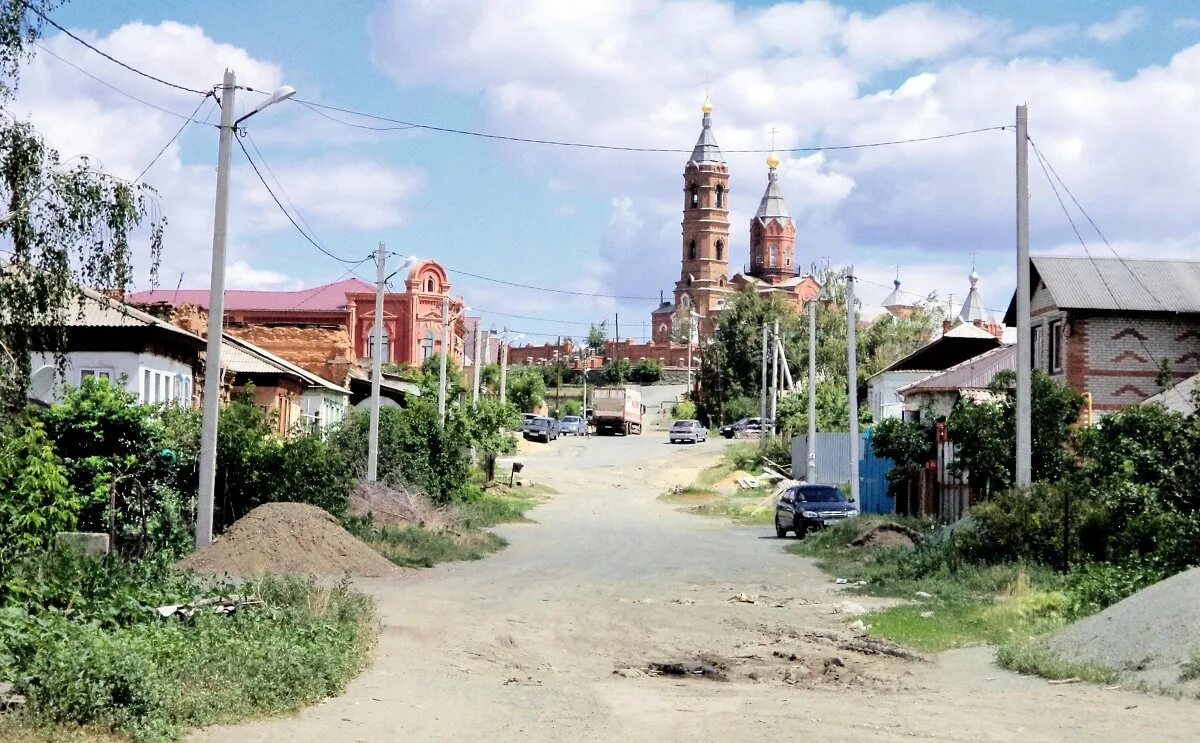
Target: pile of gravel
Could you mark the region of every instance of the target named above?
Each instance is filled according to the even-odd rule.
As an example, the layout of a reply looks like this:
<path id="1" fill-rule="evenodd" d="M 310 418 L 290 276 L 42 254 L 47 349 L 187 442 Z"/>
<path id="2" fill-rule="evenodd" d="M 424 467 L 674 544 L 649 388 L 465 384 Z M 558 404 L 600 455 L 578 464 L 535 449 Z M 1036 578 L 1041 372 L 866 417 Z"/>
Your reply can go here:
<path id="1" fill-rule="evenodd" d="M 1118 671 L 1127 681 L 1144 683 L 1148 687 L 1192 694 L 1200 693 L 1200 680 L 1185 681 L 1181 679 L 1181 664 L 1200 652 L 1200 567 L 1176 575 L 1147 588 L 1095 615 L 1063 629 L 1048 640 L 1049 649 L 1063 659 L 1075 662 L 1100 664 Z"/>
<path id="2" fill-rule="evenodd" d="M 378 577 L 396 573 L 396 568 L 392 563 L 350 534 L 326 511 L 311 505 L 294 503 L 272 503 L 259 506 L 233 524 L 228 531 L 203 549 L 179 561 L 176 567 L 214 575 L 251 576 L 270 574 L 301 574 L 324 576 Z"/>

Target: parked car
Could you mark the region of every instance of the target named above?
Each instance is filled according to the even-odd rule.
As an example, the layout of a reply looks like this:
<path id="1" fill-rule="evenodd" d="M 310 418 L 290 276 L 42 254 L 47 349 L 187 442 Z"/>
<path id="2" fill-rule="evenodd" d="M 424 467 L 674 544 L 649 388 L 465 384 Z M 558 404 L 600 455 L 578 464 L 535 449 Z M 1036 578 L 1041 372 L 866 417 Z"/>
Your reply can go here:
<path id="1" fill-rule="evenodd" d="M 707 430 L 698 420 L 677 420 L 669 430 L 669 439 L 671 443 L 681 443 L 685 442 L 698 443 L 707 439 Z"/>
<path id="2" fill-rule="evenodd" d="M 757 437 L 763 426 L 762 419 L 758 417 L 751 417 L 738 420 L 734 423 L 725 425 L 720 428 L 720 434 L 726 438 L 731 439 L 737 437 Z M 766 425 L 768 432 L 773 428 L 773 423 L 770 419 L 766 419 Z"/>
<path id="3" fill-rule="evenodd" d="M 523 421 L 522 426 L 538 416 L 532 413 L 523 413 Z"/>
<path id="4" fill-rule="evenodd" d="M 586 422 L 579 416 L 565 416 L 559 420 L 559 429 L 561 434 L 566 435 L 568 434 L 577 436 L 586 434 Z"/>
<path id="5" fill-rule="evenodd" d="M 543 416 L 534 416 L 523 424 L 522 430 L 523 436 L 526 440 L 540 439 L 547 443 L 558 438 L 559 434 L 559 429 L 558 422 L 554 419 Z"/>
<path id="6" fill-rule="evenodd" d="M 808 532 L 859 514 L 858 508 L 846 498 L 838 488 L 832 485 L 802 484 L 789 489 L 782 494 L 776 508 L 775 519 L 776 536 L 783 539 L 790 530 L 799 538 L 804 537 Z"/>

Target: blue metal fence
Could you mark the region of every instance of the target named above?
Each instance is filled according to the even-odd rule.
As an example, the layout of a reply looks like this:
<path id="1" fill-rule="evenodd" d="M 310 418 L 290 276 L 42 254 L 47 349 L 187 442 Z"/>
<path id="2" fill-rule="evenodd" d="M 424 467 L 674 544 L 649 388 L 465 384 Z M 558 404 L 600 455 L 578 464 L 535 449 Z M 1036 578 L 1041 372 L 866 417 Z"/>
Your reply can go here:
<path id="1" fill-rule="evenodd" d="M 871 446 L 871 430 L 861 432 L 859 471 L 860 510 L 864 513 L 889 513 L 895 510 L 894 499 L 888 496 L 887 474 L 894 466 L 893 460 L 876 457 Z M 816 482 L 831 484 L 847 483 L 850 476 L 849 455 L 850 433 L 816 433 L 815 445 Z M 793 474 L 802 479 L 807 468 L 807 434 L 793 439 L 791 449 Z"/>

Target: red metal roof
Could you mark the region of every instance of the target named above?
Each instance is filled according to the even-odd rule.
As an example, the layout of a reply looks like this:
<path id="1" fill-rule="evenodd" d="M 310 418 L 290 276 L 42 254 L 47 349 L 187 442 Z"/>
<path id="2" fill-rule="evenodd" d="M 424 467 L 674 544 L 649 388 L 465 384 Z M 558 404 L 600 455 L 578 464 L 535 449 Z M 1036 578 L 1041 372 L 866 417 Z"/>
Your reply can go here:
<path id="1" fill-rule="evenodd" d="M 361 279 L 351 278 L 321 286 L 294 291 L 273 291 L 227 290 L 225 294 L 225 311 L 247 310 L 304 311 L 333 311 L 342 309 L 347 305 L 346 297 L 349 292 L 373 292 L 376 288 Z M 173 305 L 192 304 L 208 309 L 210 294 L 208 289 L 160 289 L 131 293 L 125 298 L 128 303 L 152 303 L 163 302 Z"/>

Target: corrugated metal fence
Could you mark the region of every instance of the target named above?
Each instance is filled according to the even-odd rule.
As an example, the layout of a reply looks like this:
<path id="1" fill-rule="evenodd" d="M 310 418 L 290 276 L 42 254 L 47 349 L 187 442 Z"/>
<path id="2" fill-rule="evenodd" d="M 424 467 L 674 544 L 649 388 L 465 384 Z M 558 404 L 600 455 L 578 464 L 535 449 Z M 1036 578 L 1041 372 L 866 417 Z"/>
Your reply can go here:
<path id="1" fill-rule="evenodd" d="M 895 510 L 894 499 L 888 496 L 887 474 L 894 466 L 891 460 L 879 458 L 873 454 L 869 430 L 861 433 L 859 472 L 860 509 L 865 513 L 889 513 Z M 849 482 L 850 472 L 849 452 L 851 435 L 847 432 L 835 433 L 817 433 L 815 440 L 816 483 L 842 484 Z M 799 478 L 807 471 L 807 434 L 793 439 L 791 447 L 792 471 Z"/>

